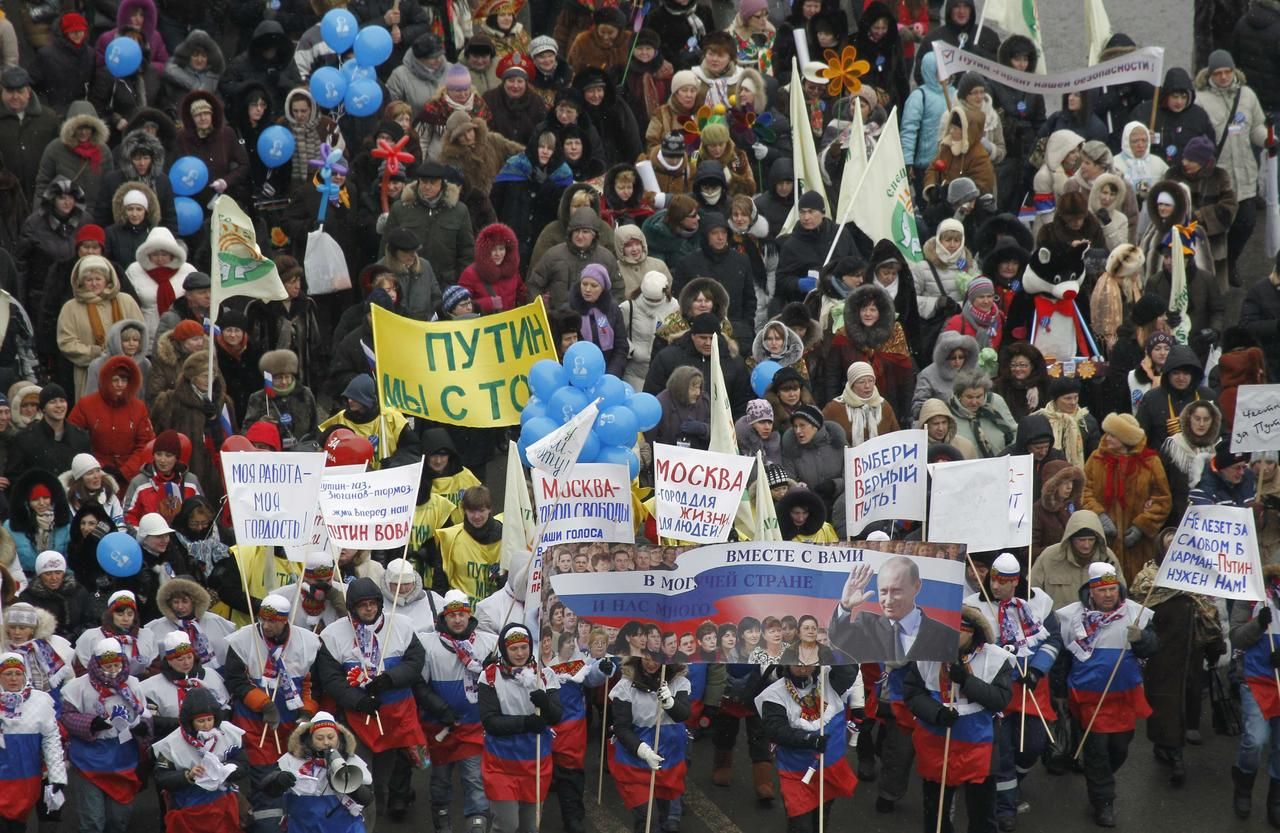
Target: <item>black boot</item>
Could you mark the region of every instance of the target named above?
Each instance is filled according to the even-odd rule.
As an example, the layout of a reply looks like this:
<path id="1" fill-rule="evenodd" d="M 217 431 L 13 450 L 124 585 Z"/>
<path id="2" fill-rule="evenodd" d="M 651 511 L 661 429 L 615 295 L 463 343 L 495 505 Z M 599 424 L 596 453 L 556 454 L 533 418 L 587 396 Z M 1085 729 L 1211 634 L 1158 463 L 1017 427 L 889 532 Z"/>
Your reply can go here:
<path id="1" fill-rule="evenodd" d="M 1112 828 L 1116 826 L 1114 807 L 1112 802 L 1103 802 L 1094 806 L 1094 821 L 1097 826 L 1107 828 Z"/>
<path id="2" fill-rule="evenodd" d="M 1169 779 L 1172 786 L 1180 788 L 1184 785 L 1186 778 L 1186 770 L 1182 748 L 1170 748 L 1169 753 L 1172 770 Z"/>
<path id="3" fill-rule="evenodd" d="M 1233 810 L 1239 819 L 1248 819 L 1251 813 L 1251 795 L 1257 773 L 1246 773 L 1239 768 L 1233 766 L 1232 775 L 1234 788 L 1233 793 Z"/>
<path id="4" fill-rule="evenodd" d="M 1273 828 L 1280 829 L 1280 779 L 1270 779 L 1267 800 L 1267 816 L 1268 822 Z"/>

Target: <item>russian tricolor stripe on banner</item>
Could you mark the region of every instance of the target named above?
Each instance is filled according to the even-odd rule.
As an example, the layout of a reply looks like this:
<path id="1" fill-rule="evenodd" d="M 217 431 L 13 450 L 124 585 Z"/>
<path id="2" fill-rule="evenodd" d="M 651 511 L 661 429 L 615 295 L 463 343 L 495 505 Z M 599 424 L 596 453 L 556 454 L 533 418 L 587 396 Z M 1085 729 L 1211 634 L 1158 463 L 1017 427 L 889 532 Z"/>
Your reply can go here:
<path id="1" fill-rule="evenodd" d="M 197 787 L 192 787 L 169 794 L 170 808 L 165 814 L 166 833 L 206 833 L 239 829 L 240 824 L 237 793 L 231 791 L 213 792 Z"/>
<path id="2" fill-rule="evenodd" d="M 562 711 L 562 720 L 554 728 L 553 752 L 555 765 L 571 769 L 583 769 L 585 765 L 585 753 L 587 738 L 586 705 L 582 686 L 573 682 L 561 683 L 559 691 L 559 698 Z"/>
<path id="3" fill-rule="evenodd" d="M 548 728 L 538 735 L 531 733 L 501 736 L 486 733 L 484 737 L 484 753 L 482 761 L 482 773 L 486 797 L 492 801 L 510 801 L 533 802 L 544 801 L 548 795 L 552 773 L 552 732 Z M 534 768 L 536 760 L 541 770 L 541 793 L 538 794 Z"/>
<path id="4" fill-rule="evenodd" d="M 27 818 L 40 796 L 43 765 L 41 746 L 41 735 L 37 733 L 4 734 L 5 747 L 0 757 L 0 819 L 20 821 Z"/>
<path id="5" fill-rule="evenodd" d="M 465 684 L 461 679 L 446 680 L 432 679 L 429 685 L 446 703 L 458 719 L 443 738 L 437 739 L 440 733 L 446 728 L 443 724 L 429 720 L 424 721 L 424 727 L 430 739 L 430 756 L 433 764 L 449 764 L 481 753 L 483 734 L 477 704 L 469 701 L 466 695 Z"/>
<path id="6" fill-rule="evenodd" d="M 664 760 L 655 778 L 654 797 L 660 799 L 671 800 L 683 794 L 687 764 L 685 756 L 687 735 L 683 724 L 664 724 L 656 748 L 654 743 L 655 727 L 633 727 L 640 741 L 655 749 Z M 631 754 L 616 739 L 610 743 L 609 769 L 625 805 L 628 809 L 647 804 L 651 770 L 645 762 Z"/>
<path id="7" fill-rule="evenodd" d="M 969 713 L 963 713 L 951 728 L 949 754 L 947 766 L 947 786 L 980 782 L 986 779 L 990 772 L 993 737 L 993 715 L 983 708 Z M 917 768 L 922 778 L 935 782 L 941 782 L 946 736 L 946 730 L 921 720 L 917 722 L 912 737 L 917 756 Z M 934 692 L 935 700 L 939 696 Z"/>
<path id="8" fill-rule="evenodd" d="M 819 757 L 817 751 L 796 749 L 779 745 L 774 752 L 787 816 L 794 817 L 816 810 L 818 804 L 818 781 Z M 823 754 L 825 765 L 822 769 L 825 784 L 823 798 L 827 801 L 851 796 L 858 782 L 845 757 L 847 732 L 844 711 L 839 711 L 823 726 L 826 742 Z M 804 777 L 811 767 L 815 772 L 805 784 Z"/>
<path id="9" fill-rule="evenodd" d="M 70 762 L 85 778 L 105 793 L 114 802 L 124 804 L 131 803 L 141 786 L 136 770 L 139 761 L 137 741 L 132 739 L 122 745 L 114 738 L 91 742 L 72 737 L 69 749 Z"/>
<path id="10" fill-rule="evenodd" d="M 398 688 L 389 690 L 378 696 L 378 719 L 355 711 L 346 715 L 346 723 L 358 740 L 375 754 L 394 749 L 425 745 L 426 739 L 417 716 L 417 707 L 410 688 Z M 387 671 L 399 665 L 402 657 L 387 657 L 383 662 L 383 670 Z M 348 672 L 361 666 L 354 662 L 344 663 L 344 669 Z"/>

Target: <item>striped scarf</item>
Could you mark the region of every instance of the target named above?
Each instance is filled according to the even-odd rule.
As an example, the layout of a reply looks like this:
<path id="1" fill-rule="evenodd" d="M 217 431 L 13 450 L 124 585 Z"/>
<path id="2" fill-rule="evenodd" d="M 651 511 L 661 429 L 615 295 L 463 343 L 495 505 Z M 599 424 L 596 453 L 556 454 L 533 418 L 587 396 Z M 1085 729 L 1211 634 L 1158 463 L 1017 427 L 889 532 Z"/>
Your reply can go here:
<path id="1" fill-rule="evenodd" d="M 1003 644 L 1021 646 L 1040 631 L 1042 625 L 1035 617 L 1027 601 L 1015 596 L 999 602 L 998 613 L 1000 640 Z"/>
<path id="2" fill-rule="evenodd" d="M 1075 644 L 1079 647 L 1082 655 L 1086 657 L 1092 655 L 1094 644 L 1103 628 L 1107 625 L 1120 620 L 1125 617 L 1125 609 L 1123 605 L 1108 613 L 1090 609 L 1083 612 L 1080 625 L 1076 630 Z"/>

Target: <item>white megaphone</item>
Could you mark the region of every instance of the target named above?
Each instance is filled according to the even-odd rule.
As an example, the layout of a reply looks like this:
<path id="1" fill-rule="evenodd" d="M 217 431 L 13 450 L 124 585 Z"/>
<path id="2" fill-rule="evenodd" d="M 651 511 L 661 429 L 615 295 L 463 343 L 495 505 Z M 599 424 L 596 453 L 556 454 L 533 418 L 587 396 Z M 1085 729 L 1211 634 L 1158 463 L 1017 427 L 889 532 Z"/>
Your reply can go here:
<path id="1" fill-rule="evenodd" d="M 334 791 L 344 795 L 352 793 L 363 784 L 363 773 L 359 767 L 346 761 L 336 750 L 332 749 L 326 753 L 326 760 L 329 782 Z"/>

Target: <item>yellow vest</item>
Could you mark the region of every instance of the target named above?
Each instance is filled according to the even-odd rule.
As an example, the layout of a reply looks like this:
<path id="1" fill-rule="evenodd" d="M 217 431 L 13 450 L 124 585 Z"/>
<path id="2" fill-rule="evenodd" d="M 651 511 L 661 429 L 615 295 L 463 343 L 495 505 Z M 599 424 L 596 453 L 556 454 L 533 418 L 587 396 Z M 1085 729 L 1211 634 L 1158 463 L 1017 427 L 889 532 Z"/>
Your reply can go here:
<path id="1" fill-rule="evenodd" d="M 792 540 L 803 543 L 822 544 L 838 543 L 840 539 L 830 523 L 826 522 L 817 532 L 811 535 L 798 535 Z"/>
<path id="2" fill-rule="evenodd" d="M 461 505 L 462 495 L 465 490 L 483 484 L 468 468 L 464 467 L 457 474 L 449 476 L 436 476 L 432 482 L 432 493 L 446 499 L 452 506 L 448 519 L 451 524 L 461 524 L 464 514 Z"/>
<path id="3" fill-rule="evenodd" d="M 268 588 L 264 577 L 267 554 L 271 548 L 259 546 L 233 545 L 230 549 L 232 555 L 236 560 L 243 580 L 242 585 L 247 584 L 248 592 L 251 597 L 261 599 L 273 591 L 300 581 L 304 565 L 277 555 L 273 557 L 273 587 Z M 239 627 L 248 624 L 253 620 L 243 612 L 232 610 L 224 601 L 210 608 L 216 613 L 230 620 Z"/>
<path id="4" fill-rule="evenodd" d="M 498 565 L 501 548 L 501 539 L 489 545 L 480 544 L 467 533 L 462 524 L 435 530 L 435 536 L 440 547 L 442 562 L 451 588 L 463 591 L 470 597 L 473 606 L 496 591 L 496 569 L 491 571 L 489 567 Z"/>
<path id="5" fill-rule="evenodd" d="M 450 501 L 434 492 L 426 502 L 415 507 L 410 538 L 410 550 L 415 551 L 421 548 L 434 537 L 437 529 L 447 520 L 456 507 Z M 434 580 L 434 568 L 424 567 L 424 587 L 431 588 Z"/>
<path id="6" fill-rule="evenodd" d="M 323 431 L 333 426 L 340 425 L 348 428 L 358 435 L 367 439 L 373 444 L 375 451 L 374 457 L 368 467 L 373 470 L 379 469 L 381 460 L 392 456 L 396 451 L 399 436 L 408 423 L 406 418 L 400 412 L 393 410 L 383 410 L 379 418 L 363 423 L 352 422 L 346 418 L 345 409 L 339 411 L 319 425 L 319 429 Z M 384 433 L 386 449 L 382 448 L 382 437 Z"/>

